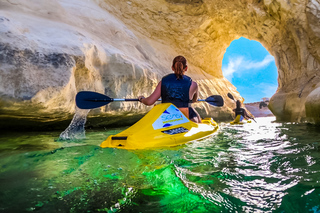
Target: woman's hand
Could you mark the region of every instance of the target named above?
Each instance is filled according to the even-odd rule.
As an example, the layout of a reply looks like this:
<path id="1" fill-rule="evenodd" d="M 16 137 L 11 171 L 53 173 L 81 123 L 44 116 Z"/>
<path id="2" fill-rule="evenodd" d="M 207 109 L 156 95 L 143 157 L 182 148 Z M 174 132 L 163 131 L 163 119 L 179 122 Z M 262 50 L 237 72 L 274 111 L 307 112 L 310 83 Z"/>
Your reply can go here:
<path id="1" fill-rule="evenodd" d="M 143 96 L 138 96 L 139 103 L 140 101 L 142 104 L 142 99 L 146 98 Z"/>
<path id="2" fill-rule="evenodd" d="M 161 94 L 161 81 L 160 81 L 157 86 L 153 93 L 148 97 L 145 98 L 144 96 L 139 96 L 138 99 L 140 102 L 148 106 L 151 106 L 152 105 L 160 98 Z"/>

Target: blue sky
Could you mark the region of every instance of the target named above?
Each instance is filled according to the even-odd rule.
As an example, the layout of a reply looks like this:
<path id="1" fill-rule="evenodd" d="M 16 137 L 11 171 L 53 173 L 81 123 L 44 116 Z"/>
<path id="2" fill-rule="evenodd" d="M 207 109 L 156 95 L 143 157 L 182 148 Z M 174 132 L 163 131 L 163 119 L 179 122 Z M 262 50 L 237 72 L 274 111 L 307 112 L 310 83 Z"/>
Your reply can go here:
<path id="1" fill-rule="evenodd" d="M 259 42 L 241 37 L 241 38 L 233 41 L 227 49 L 222 62 L 222 68 L 223 74 L 237 89 L 241 96 L 245 99 L 244 103 L 258 102 L 264 97 L 271 97 L 275 93 L 278 86 L 277 78 L 278 78 L 277 68 L 275 64 L 274 58 Z"/>

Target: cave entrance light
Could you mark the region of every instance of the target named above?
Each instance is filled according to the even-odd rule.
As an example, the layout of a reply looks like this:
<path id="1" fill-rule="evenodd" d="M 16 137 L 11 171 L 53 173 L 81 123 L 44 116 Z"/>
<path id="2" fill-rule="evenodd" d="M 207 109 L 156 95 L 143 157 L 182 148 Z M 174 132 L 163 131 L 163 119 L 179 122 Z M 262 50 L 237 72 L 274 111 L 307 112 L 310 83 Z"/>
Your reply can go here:
<path id="1" fill-rule="evenodd" d="M 274 58 L 259 42 L 242 37 L 231 42 L 224 55 L 222 63 L 222 68 L 223 74 L 237 89 L 241 96 L 245 99 L 244 103 L 248 103 L 259 102 L 263 100 L 263 98 L 269 98 L 276 92 L 278 85 L 277 79 L 278 77 L 277 69 Z"/>

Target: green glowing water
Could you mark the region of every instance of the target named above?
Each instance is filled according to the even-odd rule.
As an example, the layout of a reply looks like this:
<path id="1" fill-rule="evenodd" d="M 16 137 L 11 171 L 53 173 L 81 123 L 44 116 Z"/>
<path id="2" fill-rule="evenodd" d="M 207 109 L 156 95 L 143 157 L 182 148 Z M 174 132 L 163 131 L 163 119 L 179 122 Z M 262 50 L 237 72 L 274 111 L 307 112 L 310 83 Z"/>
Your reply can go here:
<path id="1" fill-rule="evenodd" d="M 217 134 L 207 139 L 186 144 L 178 147 L 149 150 L 131 151 L 106 148 L 102 149 L 98 146 L 107 136 L 121 131 L 121 129 L 105 130 L 87 130 L 86 139 L 75 141 L 57 141 L 61 132 L 13 133 L 1 133 L 0 140 L 0 212 L 154 212 L 292 212 L 320 212 L 320 127 L 304 124 L 288 124 L 270 122 L 275 118 L 257 118 L 257 122 L 240 126 L 234 126 L 222 123 Z"/>

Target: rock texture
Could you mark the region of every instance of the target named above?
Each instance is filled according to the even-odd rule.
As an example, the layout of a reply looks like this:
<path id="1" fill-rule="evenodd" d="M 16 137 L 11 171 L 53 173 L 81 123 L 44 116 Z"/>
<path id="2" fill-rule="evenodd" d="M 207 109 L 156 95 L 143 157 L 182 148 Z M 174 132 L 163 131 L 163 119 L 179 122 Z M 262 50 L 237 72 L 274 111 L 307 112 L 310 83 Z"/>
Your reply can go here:
<path id="1" fill-rule="evenodd" d="M 307 96 L 305 105 L 307 118 L 315 123 L 316 123 L 320 124 L 320 89 L 318 86 L 318 88 L 314 90 Z"/>
<path id="2" fill-rule="evenodd" d="M 318 0 L 291 1 L 281 0 L 239 0 L 229 1 L 207 0 L 130 0 L 126 1 L 106 0 L 54 0 L 50 1 L 32 0 L 28 1 L 18 0 L 2 0 L 0 4 L 0 94 L 1 127 L 8 126 L 13 119 L 29 120 L 30 125 L 38 123 L 44 124 L 61 122 L 71 118 L 75 111 L 74 97 L 78 91 L 89 90 L 103 93 L 115 98 L 134 98 L 141 94 L 149 95 L 163 75 L 171 72 L 170 68 L 173 57 L 179 54 L 186 56 L 189 63 L 189 75 L 200 84 L 201 98 L 220 93 L 225 98 L 226 106 L 221 108 L 213 108 L 204 103 L 198 103 L 196 108 L 201 112 L 202 116 L 212 116 L 217 120 L 230 119 L 233 102 L 227 98 L 226 93 L 231 92 L 237 99 L 241 98 L 235 87 L 223 77 L 221 69 L 223 56 L 230 43 L 241 36 L 259 41 L 275 58 L 279 74 L 279 86 L 277 92 L 271 99 L 269 107 L 278 120 L 296 121 L 313 120 L 316 113 L 309 113 L 307 118 L 305 104 L 319 113 L 318 103 L 319 99 L 320 41 L 320 8 Z M 89 116 L 96 118 L 92 125 L 105 125 L 119 122 L 115 119 L 101 119 L 106 116 L 122 116 L 133 121 L 150 109 L 138 103 L 113 103 L 102 108 L 90 111 Z M 313 93 L 311 99 L 316 101 L 306 102 Z"/>

